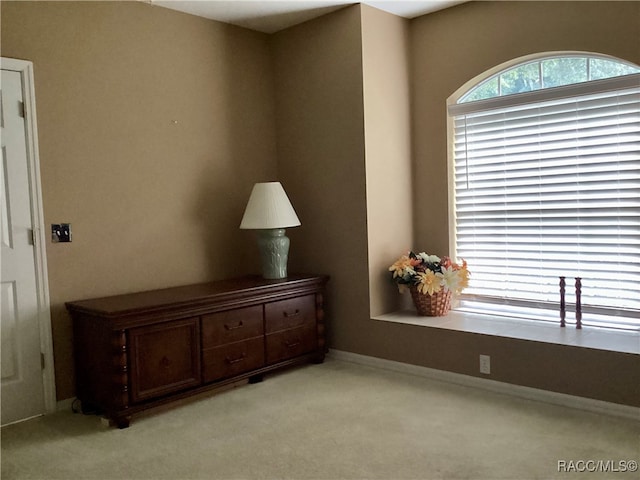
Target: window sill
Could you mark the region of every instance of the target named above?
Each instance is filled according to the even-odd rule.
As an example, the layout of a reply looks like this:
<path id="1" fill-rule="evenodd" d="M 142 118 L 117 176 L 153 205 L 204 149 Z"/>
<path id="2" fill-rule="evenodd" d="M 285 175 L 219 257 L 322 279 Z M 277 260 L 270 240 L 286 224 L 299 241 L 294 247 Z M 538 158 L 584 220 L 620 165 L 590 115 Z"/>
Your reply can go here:
<path id="1" fill-rule="evenodd" d="M 417 315 L 415 311 L 409 310 L 403 310 L 373 317 L 374 320 L 414 325 L 465 332 L 562 345 L 572 346 L 625 353 L 640 355 L 640 331 L 625 331 L 585 326 L 579 330 L 572 325 L 562 328 L 557 324 L 542 322 L 537 322 L 514 317 L 496 317 L 491 315 L 451 310 L 447 316 L 441 317 L 425 317 Z"/>

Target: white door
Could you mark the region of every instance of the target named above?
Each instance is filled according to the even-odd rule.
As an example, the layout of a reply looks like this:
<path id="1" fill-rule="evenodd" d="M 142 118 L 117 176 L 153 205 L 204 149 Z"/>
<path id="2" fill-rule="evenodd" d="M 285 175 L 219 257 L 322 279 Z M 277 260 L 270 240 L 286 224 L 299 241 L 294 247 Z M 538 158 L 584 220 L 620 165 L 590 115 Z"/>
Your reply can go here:
<path id="1" fill-rule="evenodd" d="M 34 233 L 36 229 L 33 216 L 34 208 L 32 195 L 33 179 L 29 157 L 31 151 L 25 112 L 24 72 L 5 69 L 6 63 L 3 58 L 0 88 L 1 92 L 0 114 L 2 167 L 0 171 L 0 207 L 1 279 L 0 285 L 1 363 L 1 421 L 3 425 L 45 413 L 44 358 L 41 337 L 41 311 L 43 306 L 38 283 L 38 255 L 34 244 L 40 241 Z"/>

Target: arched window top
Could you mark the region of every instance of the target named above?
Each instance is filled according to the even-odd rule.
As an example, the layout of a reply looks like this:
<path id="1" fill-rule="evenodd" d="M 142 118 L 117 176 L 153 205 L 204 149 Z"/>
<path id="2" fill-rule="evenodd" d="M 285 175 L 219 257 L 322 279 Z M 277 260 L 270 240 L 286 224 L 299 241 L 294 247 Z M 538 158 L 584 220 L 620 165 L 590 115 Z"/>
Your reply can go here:
<path id="1" fill-rule="evenodd" d="M 640 73 L 640 67 L 611 57 L 595 55 L 577 54 L 563 54 L 559 55 L 548 56 L 531 61 L 526 61 L 498 72 L 475 86 L 459 98 L 458 104 L 550 88 L 579 83 Z"/>

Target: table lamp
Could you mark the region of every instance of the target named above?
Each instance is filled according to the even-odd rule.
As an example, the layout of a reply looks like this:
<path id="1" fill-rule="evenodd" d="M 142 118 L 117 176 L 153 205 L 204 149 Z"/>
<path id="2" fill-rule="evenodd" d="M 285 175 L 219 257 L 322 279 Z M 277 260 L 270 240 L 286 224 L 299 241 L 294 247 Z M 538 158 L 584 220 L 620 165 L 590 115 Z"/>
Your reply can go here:
<path id="1" fill-rule="evenodd" d="M 240 225 L 240 229 L 252 229 L 257 231 L 257 239 L 261 257 L 263 277 L 267 279 L 282 279 L 287 277 L 287 263 L 290 240 L 285 234 L 285 228 L 297 226 L 301 224 L 280 182 L 268 182 L 264 183 L 256 183 L 253 188 Z"/>

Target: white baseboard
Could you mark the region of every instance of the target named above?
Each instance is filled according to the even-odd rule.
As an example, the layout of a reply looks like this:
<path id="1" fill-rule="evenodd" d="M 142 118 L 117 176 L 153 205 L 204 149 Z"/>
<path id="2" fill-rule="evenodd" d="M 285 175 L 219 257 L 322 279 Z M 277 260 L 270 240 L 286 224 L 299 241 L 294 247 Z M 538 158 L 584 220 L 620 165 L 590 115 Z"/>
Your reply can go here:
<path id="1" fill-rule="evenodd" d="M 397 372 L 410 374 L 444 382 L 491 391 L 492 392 L 550 404 L 558 405 L 591 412 L 619 417 L 640 422 L 640 408 L 539 389 L 522 386 L 435 369 L 337 350 L 330 350 L 328 356 L 334 359 Z"/>

